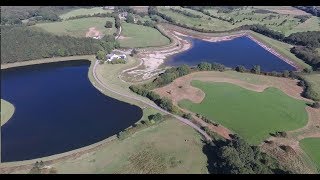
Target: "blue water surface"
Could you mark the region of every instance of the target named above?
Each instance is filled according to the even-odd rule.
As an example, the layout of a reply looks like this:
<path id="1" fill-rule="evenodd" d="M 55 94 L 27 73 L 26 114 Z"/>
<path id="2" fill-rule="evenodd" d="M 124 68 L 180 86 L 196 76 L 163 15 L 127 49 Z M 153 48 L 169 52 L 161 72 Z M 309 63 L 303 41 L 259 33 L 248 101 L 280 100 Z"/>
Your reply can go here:
<path id="1" fill-rule="evenodd" d="M 43 64 L 12 68 L 5 70 L 1 70 L 1 98 L 12 103 L 15 107 L 15 111 L 12 117 L 5 125 L 1 127 L 1 153 L 3 162 L 32 159 L 47 156 L 72 150 L 95 143 L 118 133 L 138 121 L 142 116 L 142 110 L 137 106 L 122 102 L 104 95 L 95 88 L 88 79 L 88 69 L 91 62 L 82 60 L 84 61 L 74 61 Z"/>
<path id="2" fill-rule="evenodd" d="M 166 60 L 165 65 L 172 66 L 177 66 L 185 64 L 189 65 L 194 66 L 198 64 L 203 61 L 206 61 L 211 63 L 215 62 L 223 64 L 228 67 L 235 67 L 238 65 L 244 65 L 247 69 L 251 69 L 255 65 L 260 65 L 262 71 L 270 72 L 273 71 L 281 72 L 285 70 L 296 70 L 294 67 L 288 64 L 276 56 L 271 53 L 267 51 L 249 38 L 244 36 L 227 41 L 215 42 L 210 42 L 188 37 L 187 39 L 192 42 L 192 47 L 188 50 L 172 56 Z"/>

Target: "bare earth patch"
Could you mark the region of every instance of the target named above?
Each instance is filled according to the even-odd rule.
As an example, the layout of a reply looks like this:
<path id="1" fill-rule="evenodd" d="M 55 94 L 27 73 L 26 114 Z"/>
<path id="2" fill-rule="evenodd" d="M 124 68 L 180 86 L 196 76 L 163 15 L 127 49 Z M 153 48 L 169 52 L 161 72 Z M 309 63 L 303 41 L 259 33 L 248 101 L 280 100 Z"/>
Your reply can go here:
<path id="1" fill-rule="evenodd" d="M 100 37 L 104 35 L 94 27 L 90 27 L 88 31 L 86 32 L 86 36 L 84 37 L 96 37 L 100 36 Z"/>

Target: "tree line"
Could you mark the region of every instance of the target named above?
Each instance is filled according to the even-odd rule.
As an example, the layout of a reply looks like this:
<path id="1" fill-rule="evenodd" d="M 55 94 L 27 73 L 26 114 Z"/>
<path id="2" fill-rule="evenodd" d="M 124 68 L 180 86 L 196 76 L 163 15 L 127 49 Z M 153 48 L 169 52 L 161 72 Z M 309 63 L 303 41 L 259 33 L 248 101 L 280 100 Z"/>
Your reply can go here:
<path id="1" fill-rule="evenodd" d="M 114 40 L 114 37 L 105 36 L 102 40 L 98 40 L 90 38 L 79 38 L 68 36 L 62 36 L 54 35 L 50 33 L 42 31 L 37 31 L 25 26 L 1 26 L 1 45 L 1 63 L 10 63 L 43 58 L 48 58 L 60 56 L 60 57 L 67 56 L 84 55 L 95 54 L 97 51 L 102 50 L 109 52 L 115 48 L 119 47 L 119 43 Z"/>
<path id="2" fill-rule="evenodd" d="M 22 24 L 22 20 L 24 20 L 28 19 L 33 22 L 46 21 L 61 21 L 61 18 L 59 18 L 59 14 L 75 9 L 80 8 L 79 6 L 2 6 L 1 9 L 1 25 L 15 25 Z M 81 8 L 90 8 L 93 6 L 81 6 Z"/>
<path id="3" fill-rule="evenodd" d="M 258 146 L 252 146 L 245 141 L 237 135 L 233 135 L 231 140 L 225 140 L 219 139 L 207 144 L 203 147 L 203 151 L 204 151 L 208 158 L 208 169 L 210 173 L 227 174 L 287 174 L 294 173 L 279 165 L 278 161 L 267 154 L 261 151 Z"/>

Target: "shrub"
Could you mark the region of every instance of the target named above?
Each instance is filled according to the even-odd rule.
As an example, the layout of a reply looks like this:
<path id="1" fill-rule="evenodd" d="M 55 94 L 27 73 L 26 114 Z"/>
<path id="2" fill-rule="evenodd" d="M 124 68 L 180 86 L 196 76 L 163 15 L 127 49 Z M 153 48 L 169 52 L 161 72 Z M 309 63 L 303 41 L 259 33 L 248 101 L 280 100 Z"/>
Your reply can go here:
<path id="1" fill-rule="evenodd" d="M 182 117 L 186 119 L 192 120 L 193 119 L 191 113 L 186 113 L 188 114 L 183 114 L 183 116 Z"/>
<path id="2" fill-rule="evenodd" d="M 259 74 L 261 73 L 261 70 L 259 65 L 255 65 L 251 70 L 252 73 Z"/>
<path id="3" fill-rule="evenodd" d="M 105 27 L 108 28 L 112 28 L 113 24 L 111 21 L 106 21 Z"/>
<path id="4" fill-rule="evenodd" d="M 244 66 L 240 65 L 238 66 L 234 69 L 238 72 L 246 72 L 246 68 Z"/>
<path id="5" fill-rule="evenodd" d="M 106 56 L 106 53 L 104 51 L 100 50 L 96 53 L 96 58 L 100 60 L 105 60 Z"/>
<path id="6" fill-rule="evenodd" d="M 312 105 L 313 108 L 319 109 L 320 107 L 320 103 L 318 102 L 314 102 Z"/>
<path id="7" fill-rule="evenodd" d="M 156 113 L 156 114 L 148 116 L 149 121 L 154 120 L 156 122 L 158 122 L 162 120 L 163 118 L 163 117 L 160 113 Z"/>

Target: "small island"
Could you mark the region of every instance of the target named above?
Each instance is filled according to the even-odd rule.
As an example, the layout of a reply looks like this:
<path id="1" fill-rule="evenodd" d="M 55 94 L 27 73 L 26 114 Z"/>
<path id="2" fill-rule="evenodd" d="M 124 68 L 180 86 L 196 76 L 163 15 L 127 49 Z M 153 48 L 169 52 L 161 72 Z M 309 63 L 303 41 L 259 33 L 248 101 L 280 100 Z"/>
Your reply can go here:
<path id="1" fill-rule="evenodd" d="M 1 112 L 0 110 L 1 116 L 1 126 L 2 126 L 11 118 L 14 113 L 15 107 L 10 103 L 2 99 L 1 100 Z"/>

